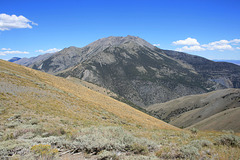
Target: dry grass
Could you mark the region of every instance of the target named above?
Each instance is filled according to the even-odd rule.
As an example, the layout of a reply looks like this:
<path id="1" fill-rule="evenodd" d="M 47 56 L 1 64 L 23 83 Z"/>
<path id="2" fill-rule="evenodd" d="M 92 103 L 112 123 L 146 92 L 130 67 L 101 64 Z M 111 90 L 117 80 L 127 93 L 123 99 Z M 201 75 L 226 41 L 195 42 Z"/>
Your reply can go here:
<path id="1" fill-rule="evenodd" d="M 187 130 L 181 130 L 166 123 L 143 113 L 127 105 L 116 100 L 91 90 L 79 84 L 75 83 L 63 78 L 57 77 L 8 62 L 0 60 L 0 155 L 6 155 L 15 150 L 21 149 L 21 154 L 31 155 L 30 151 L 21 148 L 30 148 L 35 145 L 44 144 L 44 145 L 51 144 L 57 146 L 56 142 L 68 144 L 72 144 L 78 140 L 81 147 L 83 141 L 89 146 L 102 146 L 103 138 L 106 145 L 114 146 L 112 150 L 100 152 L 93 158 L 106 157 L 112 157 L 116 156 L 120 159 L 157 159 L 157 157 L 171 157 L 176 159 L 191 156 L 206 159 L 239 159 L 240 148 L 218 145 L 204 146 L 197 148 L 196 142 L 206 143 L 208 142 L 213 143 L 217 142 L 215 138 L 227 133 L 213 131 L 209 132 L 200 131 L 194 134 Z M 109 127 L 121 127 L 123 134 L 130 134 L 132 146 L 126 152 L 116 153 L 116 146 L 122 146 L 120 139 L 122 136 L 116 136 L 118 132 L 112 134 L 108 131 Z M 148 144 L 152 144 L 149 142 L 154 142 L 155 149 L 151 149 Z M 125 144 L 123 148 L 127 148 L 128 144 L 125 140 Z M 86 139 L 81 139 L 82 134 L 87 137 Z M 82 157 L 91 156 L 81 153 Z M 69 154 L 69 159 L 75 157 Z M 196 149 L 190 150 L 193 145 Z M 102 136 L 95 132 L 101 132 Z M 62 150 L 58 148 L 61 154 Z M 92 127 L 97 129 L 90 129 Z M 145 140 L 142 140 L 143 136 Z M 234 135 L 239 136 L 239 134 Z"/>
<path id="2" fill-rule="evenodd" d="M 6 89 L 1 91 L 1 105 L 7 106 L 5 111 L 9 114 L 4 114 L 5 119 L 18 111 L 20 112 L 25 111 L 23 115 L 28 114 L 27 116 L 38 117 L 41 119 L 48 119 L 53 121 L 53 126 L 60 123 L 58 120 L 64 120 L 70 122 L 76 122 L 76 125 L 89 125 L 93 124 L 116 125 L 126 126 L 138 128 L 139 127 L 153 129 L 177 129 L 177 128 L 143 113 L 125 104 L 91 90 L 83 86 L 69 81 L 63 78 L 57 77 L 21 66 L 1 60 L 0 75 L 2 84 L 1 87 Z"/>

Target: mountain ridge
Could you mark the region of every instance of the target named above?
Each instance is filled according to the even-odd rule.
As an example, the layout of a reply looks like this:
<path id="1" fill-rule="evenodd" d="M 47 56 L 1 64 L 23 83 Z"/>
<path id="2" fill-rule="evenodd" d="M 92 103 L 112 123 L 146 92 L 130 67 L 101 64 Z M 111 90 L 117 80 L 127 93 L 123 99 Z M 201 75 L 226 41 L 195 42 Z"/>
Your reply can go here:
<path id="1" fill-rule="evenodd" d="M 220 65 L 214 62 L 201 57 L 195 56 L 180 52 L 164 50 L 157 48 L 141 38 L 132 36 L 128 36 L 126 37 L 109 37 L 100 39 L 82 48 L 72 47 L 66 48 L 61 51 L 54 54 L 50 57 L 42 61 L 35 62 L 27 66 L 35 69 L 40 70 L 48 73 L 64 77 L 75 77 L 98 85 L 111 90 L 135 104 L 144 107 L 156 103 L 168 101 L 172 99 L 187 95 L 203 93 L 219 89 L 233 87 L 237 88 L 240 87 L 240 66 L 222 63 Z"/>

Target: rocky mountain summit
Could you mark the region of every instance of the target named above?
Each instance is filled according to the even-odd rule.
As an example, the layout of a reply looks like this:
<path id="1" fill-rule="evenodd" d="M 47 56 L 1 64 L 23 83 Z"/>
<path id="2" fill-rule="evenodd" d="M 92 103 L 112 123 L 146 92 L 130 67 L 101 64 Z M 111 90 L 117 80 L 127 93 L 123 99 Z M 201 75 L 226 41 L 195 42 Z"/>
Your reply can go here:
<path id="1" fill-rule="evenodd" d="M 32 62 L 26 66 L 52 74 L 64 77 L 73 77 L 93 83 L 108 89 L 123 97 L 134 104 L 144 107 L 157 103 L 164 102 L 187 95 L 197 94 L 231 87 L 240 88 L 240 67 L 236 65 L 228 63 L 220 63 L 211 61 L 201 57 L 191 55 L 184 53 L 159 49 L 141 38 L 133 36 L 125 37 L 109 37 L 100 39 L 82 48 L 72 47 L 66 48 L 48 57 L 41 60 Z"/>

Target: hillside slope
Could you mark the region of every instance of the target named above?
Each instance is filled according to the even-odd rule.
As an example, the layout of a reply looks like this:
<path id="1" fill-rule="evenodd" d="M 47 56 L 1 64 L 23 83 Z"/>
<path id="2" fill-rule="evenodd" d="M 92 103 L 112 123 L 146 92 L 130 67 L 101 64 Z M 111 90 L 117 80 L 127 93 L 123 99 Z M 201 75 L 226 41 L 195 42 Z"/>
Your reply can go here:
<path id="1" fill-rule="evenodd" d="M 200 129 L 211 130 L 216 130 L 231 129 L 238 132 L 240 131 L 240 118 L 238 114 L 240 107 L 240 89 L 223 89 L 225 90 L 220 90 L 198 95 L 188 96 L 182 97 L 165 103 L 155 104 L 147 108 L 148 112 L 149 111 L 157 117 L 163 120 L 168 122 L 173 125 L 184 128 L 188 127 L 190 128 L 195 126 Z"/>
<path id="2" fill-rule="evenodd" d="M 29 155 L 32 160 L 33 158 L 31 147 L 47 144 L 59 149 L 53 151 L 58 151 L 64 154 L 69 150 L 74 153 L 87 152 L 96 154 L 102 150 L 126 150 L 132 145 L 136 143 L 142 144 L 147 143 L 150 147 L 152 142 L 143 141 L 131 134 L 142 136 L 141 134 L 148 134 L 156 130 L 167 130 L 179 131 L 179 129 L 162 121 L 150 116 L 114 99 L 89 89 L 75 82 L 59 77 L 51 75 L 9 62 L 0 60 L 0 158 L 7 159 L 15 155 L 25 156 Z M 37 152 L 34 159 L 41 158 Z M 41 154 L 50 154 L 54 155 L 56 153 L 44 152 Z"/>
<path id="3" fill-rule="evenodd" d="M 233 159 L 239 159 L 239 147 L 221 145 L 220 150 L 218 145 L 213 145 L 213 142 L 220 143 L 214 139 L 223 135 L 223 133 L 212 133 L 203 132 L 197 136 L 193 133 L 187 131 L 181 130 L 155 118 L 149 116 L 124 104 L 104 95 L 91 90 L 79 84 L 79 82 L 73 82 L 63 78 L 54 76 L 12 63 L 0 60 L 0 159 L 69 159 L 170 159 L 200 159 L 229 157 Z M 203 143 L 199 148 L 194 147 L 194 153 L 190 150 L 200 142 Z M 89 87 L 89 84 L 83 84 Z M 231 136 L 237 137 L 237 134 Z M 98 90 L 95 86 L 91 86 Z"/>
<path id="4" fill-rule="evenodd" d="M 97 124 L 95 123 L 104 124 L 124 124 L 128 126 L 135 125 L 140 125 L 146 127 L 150 127 L 176 129 L 176 128 L 166 123 L 145 114 L 127 105 L 116 100 L 91 90 L 85 87 L 67 80 L 63 78 L 57 77 L 15 64 L 1 60 L 0 61 L 0 67 L 1 107 L 2 112 L 1 121 L 2 123 L 13 114 L 20 114 L 23 116 L 30 116 L 27 114 L 32 114 L 32 116 L 38 116 L 42 115 L 49 116 L 57 116 L 56 119 L 71 119 L 71 121 L 77 120 L 79 124 Z M 21 112 L 26 111 L 25 114 Z M 60 121 L 56 122 L 61 124 Z"/>

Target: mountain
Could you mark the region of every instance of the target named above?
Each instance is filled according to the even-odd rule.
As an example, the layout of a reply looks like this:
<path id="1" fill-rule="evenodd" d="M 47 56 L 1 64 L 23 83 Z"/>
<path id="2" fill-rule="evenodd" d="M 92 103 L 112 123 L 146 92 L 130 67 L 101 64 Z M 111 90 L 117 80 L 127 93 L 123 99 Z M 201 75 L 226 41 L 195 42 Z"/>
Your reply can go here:
<path id="1" fill-rule="evenodd" d="M 36 62 L 40 62 L 52 56 L 54 54 L 52 53 L 45 53 L 47 54 L 40 55 L 36 57 L 25 58 L 21 58 L 18 60 L 14 61 L 14 63 L 26 66 L 30 66 L 31 64 Z"/>
<path id="2" fill-rule="evenodd" d="M 214 60 L 212 61 L 219 62 L 227 62 L 232 63 L 238 65 L 240 65 L 240 60 Z"/>
<path id="3" fill-rule="evenodd" d="M 15 62 L 20 60 L 22 58 L 16 57 L 14 57 L 9 60 L 7 61 L 11 62 Z"/>
<path id="4" fill-rule="evenodd" d="M 240 89 L 223 89 L 225 90 L 220 90 L 202 94 L 196 95 L 186 96 L 163 103 L 155 104 L 148 107 L 147 110 L 158 118 L 170 123 L 171 124 L 178 127 L 184 128 L 188 127 L 189 128 L 195 127 L 202 130 L 233 130 L 239 133 L 240 129 L 240 116 L 239 118 L 240 110 Z"/>
<path id="5" fill-rule="evenodd" d="M 190 64 L 196 71 L 198 73 L 203 77 L 212 81 L 219 83 L 228 88 L 240 88 L 240 79 L 239 75 L 240 73 L 239 66 L 231 63 L 225 62 L 215 62 L 198 56 L 186 54 L 187 53 L 173 51 L 169 50 L 164 50 L 164 53 L 169 56 L 176 59 L 180 60 L 184 63 Z"/>
<path id="6" fill-rule="evenodd" d="M 219 63 L 208 60 L 201 57 L 195 56 L 180 52 L 162 50 L 152 45 L 146 41 L 138 37 L 130 36 L 125 37 L 109 37 L 100 39 L 82 48 L 72 47 L 66 48 L 58 52 L 43 60 L 32 62 L 26 66 L 52 74 L 63 77 L 74 77 L 82 80 L 87 81 L 108 89 L 135 104 L 139 106 L 144 107 L 157 103 L 164 102 L 183 96 L 195 94 L 204 93 L 215 90 L 233 87 L 240 88 L 240 66 L 227 63 Z"/>

